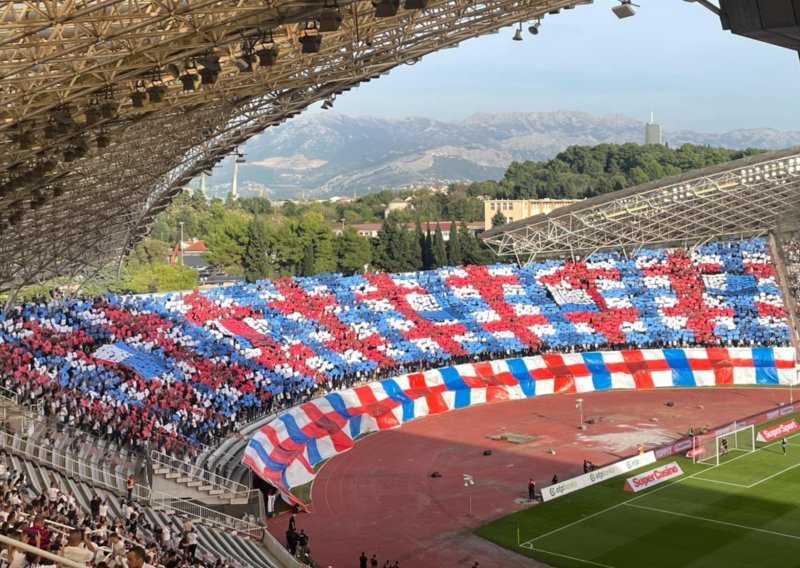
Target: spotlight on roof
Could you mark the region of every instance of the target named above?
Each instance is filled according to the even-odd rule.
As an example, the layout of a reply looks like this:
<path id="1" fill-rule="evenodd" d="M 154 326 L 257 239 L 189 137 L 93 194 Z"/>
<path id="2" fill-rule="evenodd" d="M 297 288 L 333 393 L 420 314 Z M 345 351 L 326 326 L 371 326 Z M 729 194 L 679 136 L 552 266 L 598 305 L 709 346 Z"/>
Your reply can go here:
<path id="1" fill-rule="evenodd" d="M 258 57 L 254 54 L 250 53 L 243 53 L 242 55 L 233 59 L 233 62 L 240 72 L 253 72 L 253 65 L 257 64 L 259 61 Z"/>
<path id="2" fill-rule="evenodd" d="M 153 85 L 147 89 L 147 93 L 149 98 L 149 104 L 158 104 L 162 102 L 167 90 L 166 86 L 162 85 Z"/>
<path id="3" fill-rule="evenodd" d="M 375 17 L 391 17 L 396 15 L 399 8 L 400 0 L 383 0 L 377 1 L 373 0 L 372 3 L 375 8 Z"/>
<path id="4" fill-rule="evenodd" d="M 219 59 L 215 57 L 206 57 L 197 59 L 197 62 L 201 67 L 197 70 L 201 80 L 201 84 L 207 85 L 216 83 L 218 77 L 221 70 Z"/>
<path id="5" fill-rule="evenodd" d="M 131 94 L 132 107 L 137 108 L 144 108 L 148 101 L 148 93 L 144 92 L 136 91 Z"/>
<path id="6" fill-rule="evenodd" d="M 97 136 L 96 141 L 96 145 L 98 149 L 106 148 L 110 145 L 111 141 L 110 137 L 106 134 L 102 133 Z"/>
<path id="7" fill-rule="evenodd" d="M 323 33 L 336 31 L 340 28 L 343 18 L 338 6 L 335 5 L 330 7 L 324 7 L 319 20 L 319 32 Z"/>
<path id="8" fill-rule="evenodd" d="M 331 98 L 325 100 L 321 106 L 322 110 L 327 110 L 333 107 L 333 105 L 335 98 L 331 97 Z"/>
<path id="9" fill-rule="evenodd" d="M 258 59 L 260 67 L 269 67 L 275 65 L 279 54 L 279 49 L 275 46 L 269 48 L 264 48 L 260 50 L 255 52 Z"/>
<path id="10" fill-rule="evenodd" d="M 112 119 L 117 117 L 119 110 L 119 104 L 112 100 L 108 100 L 100 105 L 101 116 L 106 119 Z"/>
<path id="11" fill-rule="evenodd" d="M 313 35 L 304 35 L 299 38 L 302 47 L 301 52 L 305 54 L 314 53 L 318 53 L 321 47 L 322 36 L 318 34 Z"/>
<path id="12" fill-rule="evenodd" d="M 620 4 L 612 8 L 612 12 L 620 19 L 630 17 L 635 15 L 636 13 L 635 7 L 639 7 L 637 4 L 633 4 L 631 0 L 620 0 Z"/>
<path id="13" fill-rule="evenodd" d="M 424 10 L 427 6 L 429 0 L 406 0 L 404 7 L 407 10 Z"/>
<path id="14" fill-rule="evenodd" d="M 511 38 L 515 41 L 522 41 L 522 24 L 520 23 L 517 29 L 514 34 L 513 38 Z"/>
<path id="15" fill-rule="evenodd" d="M 528 32 L 532 35 L 538 35 L 540 30 L 541 22 L 538 20 L 532 24 L 528 27 Z"/>
<path id="16" fill-rule="evenodd" d="M 180 76 L 180 78 L 183 88 L 183 92 L 192 92 L 196 90 L 200 85 L 202 80 L 199 73 L 187 73 Z"/>

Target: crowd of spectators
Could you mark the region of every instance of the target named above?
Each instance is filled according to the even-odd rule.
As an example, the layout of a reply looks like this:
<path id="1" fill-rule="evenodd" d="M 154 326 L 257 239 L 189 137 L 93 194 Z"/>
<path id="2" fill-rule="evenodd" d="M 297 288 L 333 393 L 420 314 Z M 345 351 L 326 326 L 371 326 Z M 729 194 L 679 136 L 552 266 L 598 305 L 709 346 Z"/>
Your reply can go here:
<path id="1" fill-rule="evenodd" d="M 797 312 L 797 307 L 800 306 L 800 239 L 796 233 L 781 240 L 781 244 L 784 255 L 785 265 L 788 278 L 788 287 L 792 296 L 793 307 Z"/>
<path id="2" fill-rule="evenodd" d="M 146 565 L 168 568 L 229 568 L 230 564 L 225 560 L 202 557 L 197 551 L 198 540 L 196 529 L 188 519 L 184 519 L 181 531 L 171 531 L 169 526 L 154 526 L 149 523 L 139 506 L 133 501 L 123 499 L 122 516 L 111 518 L 108 501 L 95 494 L 88 510 L 82 509 L 75 496 L 62 488 L 57 481 L 53 481 L 41 494 L 37 494 L 25 478 L 9 465 L 7 455 L 0 449 L 0 534 L 10 538 L 94 568 L 134 568 Z M 12 545 L 0 551 L 0 561 L 10 568 L 22 568 L 55 565 L 46 558 Z"/>
<path id="3" fill-rule="evenodd" d="M 157 296 L 113 296 L 56 302 L 40 299 L 16 306 L 0 317 L 0 385 L 26 403 L 42 402 L 46 413 L 54 419 L 132 447 L 158 447 L 171 454 L 190 455 L 200 444 L 212 444 L 257 416 L 310 399 L 320 391 L 351 387 L 356 382 L 448 364 L 546 352 L 702 345 L 782 345 L 790 341 L 781 295 L 772 275 L 771 257 L 763 239 L 712 243 L 694 250 L 644 250 L 629 258 L 617 253 L 601 253 L 587 261 L 546 260 L 521 268 L 506 265 L 456 267 L 406 274 L 325 275 L 239 284 L 198 293 Z"/>

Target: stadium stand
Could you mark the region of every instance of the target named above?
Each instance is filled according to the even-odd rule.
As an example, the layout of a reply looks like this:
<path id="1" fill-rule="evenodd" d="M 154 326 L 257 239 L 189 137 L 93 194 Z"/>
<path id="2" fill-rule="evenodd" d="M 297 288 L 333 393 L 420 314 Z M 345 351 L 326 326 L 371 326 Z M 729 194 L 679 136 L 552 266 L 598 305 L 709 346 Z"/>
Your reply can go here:
<path id="1" fill-rule="evenodd" d="M 554 351 L 702 346 L 784 345 L 790 342 L 780 290 L 773 279 L 770 253 L 763 239 L 711 243 L 688 253 L 681 250 L 643 250 L 628 260 L 616 253 L 595 254 L 589 262 L 548 260 L 520 268 L 508 266 L 444 268 L 430 272 L 343 277 L 332 275 L 241 284 L 200 293 L 154 297 L 105 297 L 94 301 L 34 302 L 15 307 L 0 319 L 0 385 L 27 403 L 43 401 L 45 414 L 127 447 L 158 446 L 170 454 L 190 458 L 202 444 L 212 444 L 261 415 L 311 399 L 318 391 L 350 386 L 360 379 L 381 377 L 481 359 Z"/>
<path id="2" fill-rule="evenodd" d="M 141 457 L 154 447 L 183 468 L 179 474 L 209 476 L 209 470 L 244 481 L 244 468 L 234 466 L 245 444 L 233 433 L 247 432 L 286 409 L 302 423 L 310 401 L 332 401 L 316 396 L 337 390 L 344 398 L 363 388 L 391 390 L 396 397 L 376 423 L 395 423 L 441 410 L 510 397 L 509 386 L 530 397 L 532 362 L 553 374 L 551 392 L 559 392 L 559 368 L 579 365 L 594 370 L 610 362 L 594 360 L 591 351 L 626 350 L 634 366 L 644 364 L 654 386 L 657 373 L 671 370 L 679 351 L 686 359 L 706 358 L 705 365 L 715 369 L 709 377 L 686 364 L 676 376 L 697 385 L 719 382 L 775 383 L 785 356 L 779 347 L 790 343 L 781 294 L 774 278 L 769 249 L 764 239 L 710 243 L 687 252 L 681 249 L 642 250 L 629 258 L 620 253 L 599 253 L 588 260 L 545 260 L 520 268 L 506 265 L 453 267 L 408 274 L 325 275 L 241 284 L 199 292 L 158 296 L 116 296 L 59 302 L 42 299 L 13 307 L 0 318 L 0 389 L 21 405 L 40 407 L 51 424 L 5 435 L 15 460 L 28 460 L 29 480 L 47 470 L 63 486 L 86 483 L 80 502 L 93 490 L 107 493 L 111 508 L 124 513 L 119 481 L 124 473 L 138 470 Z M 369 421 L 348 424 L 351 435 L 318 442 L 287 426 L 255 470 L 283 490 L 309 479 L 311 465 L 348 447 Z M 242 565 L 271 565 L 262 548 L 239 540 L 230 543 L 221 527 L 197 525 L 209 555 L 242 561 Z M 48 446 L 78 454 L 76 431 L 86 432 L 85 451 L 95 452 L 98 466 L 49 467 Z M 265 457 L 287 440 L 297 444 L 287 459 L 264 469 Z M 143 507 L 150 526 L 169 521 L 166 513 Z M 633 371 L 630 378 L 609 386 L 639 387 L 641 369 Z M 737 369 L 722 363 L 731 359 L 746 361 Z M 692 356 L 692 346 L 717 347 Z M 365 382 L 387 377 L 395 379 L 364 386 Z M 248 563 L 251 554 L 260 554 L 260 564 Z M 515 356 L 525 359 L 481 363 Z"/>

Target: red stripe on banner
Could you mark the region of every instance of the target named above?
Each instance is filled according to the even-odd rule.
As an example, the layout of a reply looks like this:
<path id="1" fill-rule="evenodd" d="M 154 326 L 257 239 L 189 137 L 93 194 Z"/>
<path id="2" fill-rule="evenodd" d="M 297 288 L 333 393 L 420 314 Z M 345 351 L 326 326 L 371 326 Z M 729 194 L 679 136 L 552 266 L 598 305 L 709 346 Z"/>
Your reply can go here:
<path id="1" fill-rule="evenodd" d="M 323 413 L 313 402 L 308 402 L 298 408 L 305 413 L 312 422 L 301 429 L 304 433 L 314 438 L 318 439 L 329 436 L 337 452 L 341 452 L 351 448 L 354 445 L 352 439 L 341 430 L 347 425 L 347 420 L 335 412 L 328 414 Z"/>
<path id="2" fill-rule="evenodd" d="M 633 377 L 636 388 L 653 388 L 654 384 L 649 361 L 645 360 L 644 353 L 640 350 L 629 350 L 621 352 L 626 369 Z M 606 365 L 611 372 L 611 367 L 618 367 L 618 365 Z"/>
<path id="3" fill-rule="evenodd" d="M 507 387 L 500 385 L 493 385 L 486 388 L 486 398 L 487 402 L 495 402 L 506 401 L 510 399 L 510 396 Z"/>
<path id="4" fill-rule="evenodd" d="M 571 377 L 555 377 L 554 384 L 554 393 L 571 393 L 576 392 L 576 387 L 575 383 L 574 378 L 570 376 Z"/>
<path id="5" fill-rule="evenodd" d="M 428 405 L 429 414 L 437 414 L 446 412 L 450 410 L 450 408 L 447 404 L 444 398 L 441 394 L 437 393 L 432 393 L 425 396 L 425 399 Z"/>
<path id="6" fill-rule="evenodd" d="M 428 388 L 428 384 L 423 373 L 414 373 L 408 375 L 409 388 L 414 389 L 423 389 Z"/>

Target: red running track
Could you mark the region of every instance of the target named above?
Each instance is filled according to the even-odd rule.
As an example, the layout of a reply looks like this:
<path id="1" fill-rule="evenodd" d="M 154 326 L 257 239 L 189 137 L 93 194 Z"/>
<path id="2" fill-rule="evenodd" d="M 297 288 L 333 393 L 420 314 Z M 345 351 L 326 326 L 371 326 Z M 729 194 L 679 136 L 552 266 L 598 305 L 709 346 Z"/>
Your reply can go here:
<path id="1" fill-rule="evenodd" d="M 650 448 L 684 436 L 690 424 L 698 428 L 726 423 L 789 402 L 788 389 L 717 387 L 709 388 L 614 391 L 558 395 L 472 407 L 409 422 L 398 429 L 373 434 L 357 442 L 353 450 L 329 460 L 320 470 L 312 487 L 312 513 L 298 515 L 297 527 L 309 533 L 312 556 L 321 567 L 357 568 L 360 553 L 377 554 L 381 568 L 386 560 L 399 561 L 402 568 L 472 567 L 477 560 L 482 568 L 530 568 L 538 563 L 496 546 L 472 534 L 470 529 L 527 506 L 527 480 L 534 475 L 539 489 L 548 485 L 555 472 L 562 480 L 581 473 L 584 458 L 601 465 L 635 453 L 639 442 Z M 488 438 L 506 431 L 535 436 L 535 440 L 520 445 Z M 270 532 L 283 543 L 289 515 L 283 513 L 270 523 Z M 584 398 L 584 416 L 597 421 L 581 432 L 575 398 Z M 468 495 L 461 475 L 465 473 L 473 475 L 472 517 L 468 517 Z M 429 475 L 436 470 L 444 476 L 435 480 Z M 492 456 L 483 456 L 484 449 L 492 449 Z"/>

